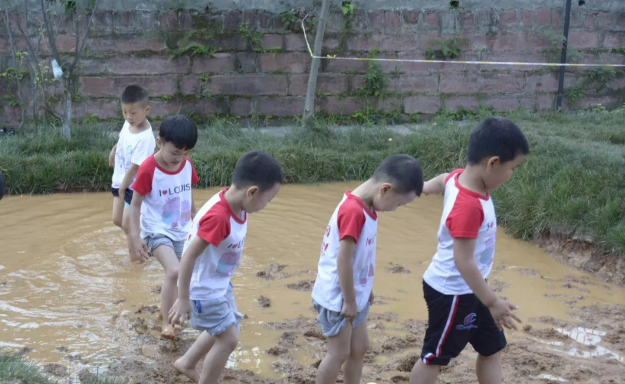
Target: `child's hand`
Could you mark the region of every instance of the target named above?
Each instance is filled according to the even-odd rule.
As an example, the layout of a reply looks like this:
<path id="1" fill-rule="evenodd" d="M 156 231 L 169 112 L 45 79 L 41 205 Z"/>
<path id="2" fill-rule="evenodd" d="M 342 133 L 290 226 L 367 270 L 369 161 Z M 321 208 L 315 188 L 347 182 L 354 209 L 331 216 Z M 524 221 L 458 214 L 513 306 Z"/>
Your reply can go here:
<path id="1" fill-rule="evenodd" d="M 357 306 L 355 301 L 351 302 L 348 302 L 344 301 L 340 315 L 346 318 L 350 321 L 354 320 L 357 314 Z"/>
<path id="2" fill-rule="evenodd" d="M 522 323 L 521 319 L 512 311 L 518 309 L 517 306 L 502 299 L 498 298 L 489 308 L 489 309 L 497 327 L 502 331 L 503 327 L 510 329 L 517 330 L 516 324 L 512 321 L 513 319 L 520 323 Z"/>
<path id="3" fill-rule="evenodd" d="M 182 325 L 186 320 L 190 319 L 191 313 L 191 305 L 189 299 L 182 299 L 178 298 L 172 307 L 169 312 L 169 316 L 168 318 L 169 324 L 174 325 L 178 322 Z"/>
<path id="4" fill-rule="evenodd" d="M 372 305 L 374 304 L 374 294 L 372 290 L 370 296 L 369 300 L 369 304 Z"/>
<path id="5" fill-rule="evenodd" d="M 148 253 L 148 249 L 146 244 L 141 238 L 135 237 L 129 237 L 128 240 L 129 253 L 131 262 L 136 262 L 143 263 L 149 259 Z"/>

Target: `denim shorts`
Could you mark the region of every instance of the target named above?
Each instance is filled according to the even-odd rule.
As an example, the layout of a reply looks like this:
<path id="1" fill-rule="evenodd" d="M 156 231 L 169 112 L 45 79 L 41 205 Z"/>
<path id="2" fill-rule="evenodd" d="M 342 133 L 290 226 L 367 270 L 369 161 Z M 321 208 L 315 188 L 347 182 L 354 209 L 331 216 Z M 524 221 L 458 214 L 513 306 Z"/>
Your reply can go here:
<path id="1" fill-rule="evenodd" d="M 325 337 L 333 337 L 339 334 L 347 322 L 347 318 L 341 316 L 339 312 L 335 312 L 325 308 L 320 305 L 313 300 L 313 306 L 319 314 L 317 320 Z M 352 322 L 352 327 L 355 328 L 362 324 L 366 319 L 370 309 L 370 303 L 367 303 L 366 307 L 360 312 L 358 312 L 355 318 Z"/>
<path id="2" fill-rule="evenodd" d="M 141 237 L 145 242 L 148 248 L 148 255 L 153 257 L 153 251 L 157 248 L 161 246 L 167 246 L 173 249 L 176 255 L 179 260 L 181 259 L 184 245 L 184 240 L 179 241 L 175 241 L 166 236 L 161 234 L 148 233 L 141 231 Z"/>
<path id="3" fill-rule="evenodd" d="M 190 320 L 191 326 L 195 329 L 202 331 L 206 331 L 209 335 L 214 336 L 222 334 L 229 328 L 234 325 L 236 328 L 237 335 L 239 332 L 239 324 L 243 316 L 237 309 L 233 292 L 233 286 L 231 282 L 225 295 L 219 298 L 204 300 L 191 300 L 192 315 Z"/>

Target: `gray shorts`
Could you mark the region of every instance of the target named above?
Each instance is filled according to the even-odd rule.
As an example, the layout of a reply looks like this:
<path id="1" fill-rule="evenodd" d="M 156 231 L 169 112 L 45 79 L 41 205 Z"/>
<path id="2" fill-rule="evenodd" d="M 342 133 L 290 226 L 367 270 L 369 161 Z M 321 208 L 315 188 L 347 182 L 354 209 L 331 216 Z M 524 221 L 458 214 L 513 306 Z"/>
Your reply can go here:
<path id="1" fill-rule="evenodd" d="M 319 314 L 317 320 L 322 329 L 323 335 L 326 337 L 333 337 L 339 334 L 347 322 L 347 318 L 341 316 L 339 312 L 335 312 L 325 308 L 320 305 L 313 300 L 313 306 Z M 370 309 L 370 305 L 368 302 L 366 306 L 361 312 L 358 312 L 352 323 L 352 327 L 355 328 L 362 324 L 366 319 Z"/>
<path id="2" fill-rule="evenodd" d="M 175 241 L 166 236 L 161 234 L 148 233 L 141 231 L 141 237 L 145 242 L 148 248 L 148 255 L 153 257 L 153 251 L 160 246 L 167 246 L 173 249 L 178 259 L 181 259 L 184 245 L 184 240 L 179 241 Z"/>
<path id="3" fill-rule="evenodd" d="M 237 335 L 239 332 L 239 324 L 243 316 L 238 311 L 233 292 L 233 286 L 230 282 L 227 292 L 223 297 L 207 300 L 191 300 L 192 315 L 190 321 L 192 327 L 201 331 L 207 331 L 208 335 L 215 336 L 221 334 L 234 325 L 236 328 Z"/>

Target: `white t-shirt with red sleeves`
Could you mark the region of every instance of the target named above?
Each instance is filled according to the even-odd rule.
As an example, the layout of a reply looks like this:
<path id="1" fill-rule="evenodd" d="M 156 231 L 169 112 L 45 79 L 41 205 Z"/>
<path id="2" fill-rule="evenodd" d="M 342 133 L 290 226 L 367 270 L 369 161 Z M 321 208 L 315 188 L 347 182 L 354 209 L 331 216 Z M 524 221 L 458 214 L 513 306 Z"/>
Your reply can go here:
<path id="1" fill-rule="evenodd" d="M 199 178 L 191 161 L 187 158 L 176 172 L 168 171 L 159 166 L 153 154 L 141 164 L 132 189 L 144 197 L 141 209 L 141 228 L 143 232 L 164 235 L 175 241 L 185 240 L 191 226 L 192 214 L 192 185 L 199 183 Z"/>
<path id="2" fill-rule="evenodd" d="M 112 180 L 112 188 L 119 188 L 125 176 L 133 163 L 139 166 L 149 157 L 154 154 L 154 150 L 156 145 L 154 134 L 152 130 L 152 126 L 148 122 L 148 129 L 138 133 L 134 133 L 130 132 L 130 126 L 128 122 L 125 122 L 120 132 L 115 155 L 115 165 Z"/>
<path id="3" fill-rule="evenodd" d="M 193 222 L 185 244 L 183 254 L 197 236 L 210 244 L 196 261 L 190 283 L 190 300 L 209 300 L 225 296 L 231 279 L 236 269 L 240 263 L 247 232 L 247 215 L 245 211 L 241 211 L 240 217 L 235 214 L 224 196 L 226 188 L 211 198 L 198 212 Z"/>
<path id="4" fill-rule="evenodd" d="M 459 184 L 458 177 L 464 169 L 457 169 L 449 174 L 445 181 L 444 204 L 443 212 L 438 233 L 438 244 L 437 251 L 431 263 L 424 274 L 424 279 L 426 283 L 439 292 L 449 295 L 460 295 L 473 293 L 456 267 L 454 259 L 453 246 L 454 238 L 476 239 L 476 243 L 473 260 L 485 280 L 492 270 L 494 255 L 497 226 L 495 210 L 492 198 L 488 195 L 483 195 L 467 189 Z"/>
<path id="5" fill-rule="evenodd" d="M 343 297 L 340 285 L 337 265 L 340 241 L 348 237 L 352 238 L 356 243 L 352 264 L 353 268 L 353 278 L 357 308 L 358 312 L 362 311 L 367 305 L 373 285 L 375 272 L 377 225 L 377 213 L 372 211 L 357 197 L 347 191 L 332 215 L 323 238 L 317 276 L 312 293 L 313 300 L 325 308 L 335 312 L 342 311 Z"/>

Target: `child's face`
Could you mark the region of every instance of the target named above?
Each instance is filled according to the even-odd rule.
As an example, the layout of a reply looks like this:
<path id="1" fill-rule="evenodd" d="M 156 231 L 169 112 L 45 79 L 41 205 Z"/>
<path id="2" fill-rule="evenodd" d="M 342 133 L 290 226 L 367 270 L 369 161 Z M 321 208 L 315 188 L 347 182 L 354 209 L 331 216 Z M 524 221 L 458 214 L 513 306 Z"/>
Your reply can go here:
<path id="1" fill-rule="evenodd" d="M 160 149 L 161 155 L 163 160 L 169 165 L 173 167 L 180 166 L 187 158 L 191 154 L 191 149 L 180 149 L 176 147 L 173 143 L 167 142 L 163 142 L 159 137 L 157 140 L 157 144 Z"/>
<path id="2" fill-rule="evenodd" d="M 145 121 L 146 117 L 150 110 L 150 107 L 139 102 L 129 104 L 121 103 L 124 118 L 131 126 L 136 127 L 140 125 Z"/>
<path id="3" fill-rule="evenodd" d="M 484 178 L 484 184 L 488 190 L 494 190 L 507 182 L 511 179 L 515 169 L 525 160 L 526 156 L 522 154 L 511 160 L 504 163 L 497 157 L 493 157 L 488 160 L 486 164 L 486 174 Z"/>
<path id="4" fill-rule="evenodd" d="M 376 211 L 385 212 L 395 211 L 400 206 L 408 204 L 414 200 L 417 196 L 415 190 L 407 193 L 398 193 L 396 189 L 389 183 L 383 183 L 379 189 L 379 194 L 373 199 L 373 207 Z"/>
<path id="5" fill-rule="evenodd" d="M 258 187 L 254 186 L 247 189 L 246 198 L 242 205 L 242 209 L 248 213 L 255 213 L 260 211 L 265 208 L 268 204 L 277 194 L 281 188 L 281 184 L 277 183 L 272 187 L 263 191 L 261 191 Z"/>

